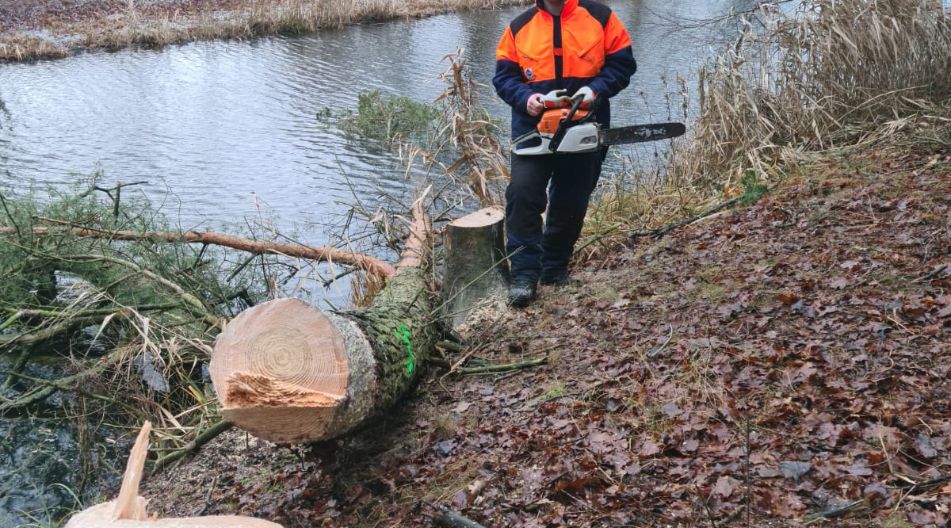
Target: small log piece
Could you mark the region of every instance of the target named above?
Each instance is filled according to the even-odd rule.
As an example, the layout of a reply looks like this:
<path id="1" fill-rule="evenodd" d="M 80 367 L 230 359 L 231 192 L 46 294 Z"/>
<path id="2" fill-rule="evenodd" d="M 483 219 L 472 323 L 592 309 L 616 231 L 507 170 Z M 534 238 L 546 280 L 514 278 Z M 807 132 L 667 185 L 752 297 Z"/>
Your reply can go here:
<path id="1" fill-rule="evenodd" d="M 116 500 L 94 506 L 77 514 L 66 524 L 66 528 L 282 528 L 280 525 L 260 519 L 236 516 L 219 516 L 159 519 L 155 516 L 149 516 L 146 509 L 147 500 L 137 494 L 149 447 L 150 422 L 146 422 L 139 434 L 132 450 L 123 479 L 119 495 Z"/>

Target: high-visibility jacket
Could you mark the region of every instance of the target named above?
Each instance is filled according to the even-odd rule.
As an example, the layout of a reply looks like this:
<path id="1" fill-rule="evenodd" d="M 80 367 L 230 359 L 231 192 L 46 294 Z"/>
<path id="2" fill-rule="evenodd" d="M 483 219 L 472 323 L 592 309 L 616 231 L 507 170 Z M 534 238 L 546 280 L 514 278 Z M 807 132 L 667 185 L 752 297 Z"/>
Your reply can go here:
<path id="1" fill-rule="evenodd" d="M 557 89 L 566 89 L 572 94 L 583 86 L 589 86 L 601 100 L 596 117 L 597 121 L 605 125 L 610 125 L 610 107 L 607 99 L 627 87 L 636 69 L 629 33 L 609 7 L 590 0 L 565 0 L 561 16 L 554 16 L 545 9 L 543 0 L 536 0 L 536 6 L 516 18 L 506 29 L 498 46 L 496 70 L 493 83 L 499 96 L 512 107 L 512 133 L 514 138 L 534 129 L 540 118 L 529 116 L 526 107 L 529 97 L 535 93 L 545 93 Z"/>

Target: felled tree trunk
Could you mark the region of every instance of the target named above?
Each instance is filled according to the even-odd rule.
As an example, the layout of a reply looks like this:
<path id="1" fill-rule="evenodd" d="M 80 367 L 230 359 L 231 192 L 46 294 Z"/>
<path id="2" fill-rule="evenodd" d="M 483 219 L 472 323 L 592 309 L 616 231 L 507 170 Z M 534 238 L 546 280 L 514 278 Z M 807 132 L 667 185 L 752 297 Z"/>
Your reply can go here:
<path id="1" fill-rule="evenodd" d="M 443 296 L 443 313 L 446 319 L 454 328 L 463 323 L 473 309 L 486 299 L 501 297 L 505 292 L 508 270 L 504 246 L 504 210 L 494 207 L 480 210 L 452 222 L 447 226 L 445 240 L 445 262 Z"/>
<path id="2" fill-rule="evenodd" d="M 430 303 L 425 268 L 430 227 L 419 205 L 414 208 L 414 225 L 396 273 L 365 310 L 346 314 L 327 314 L 297 299 L 279 299 L 246 310 L 229 324 L 216 342 L 211 363 L 211 377 L 222 405 L 222 415 L 239 427 L 261 438 L 278 443 L 294 443 L 324 440 L 342 435 L 374 416 L 386 411 L 409 389 L 434 346 L 437 330 Z"/>
<path id="3" fill-rule="evenodd" d="M 66 528 L 283 528 L 279 525 L 265 520 L 246 517 L 232 516 L 218 516 L 160 519 L 147 513 L 146 499 L 138 495 L 138 491 L 149 446 L 149 436 L 152 423 L 146 422 L 139 434 L 128 461 L 119 495 L 116 500 L 94 506 L 77 514 L 66 524 Z"/>

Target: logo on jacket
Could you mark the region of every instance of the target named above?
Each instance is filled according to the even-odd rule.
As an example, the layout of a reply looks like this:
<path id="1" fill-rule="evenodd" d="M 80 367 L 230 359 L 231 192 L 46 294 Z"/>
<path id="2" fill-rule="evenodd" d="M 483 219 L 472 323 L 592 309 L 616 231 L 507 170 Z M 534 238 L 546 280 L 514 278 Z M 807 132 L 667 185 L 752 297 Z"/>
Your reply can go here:
<path id="1" fill-rule="evenodd" d="M 525 68 L 524 72 L 527 79 L 527 80 L 531 81 L 535 79 L 535 77 L 534 72 L 532 68 Z"/>

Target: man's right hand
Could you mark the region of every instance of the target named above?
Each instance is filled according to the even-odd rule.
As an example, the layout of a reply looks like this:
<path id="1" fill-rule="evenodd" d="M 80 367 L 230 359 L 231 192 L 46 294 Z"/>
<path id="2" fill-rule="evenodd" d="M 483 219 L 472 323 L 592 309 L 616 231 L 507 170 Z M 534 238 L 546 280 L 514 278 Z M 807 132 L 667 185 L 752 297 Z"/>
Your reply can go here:
<path id="1" fill-rule="evenodd" d="M 530 116 L 535 117 L 541 114 L 544 109 L 544 105 L 542 101 L 543 94 L 539 93 L 536 93 L 531 95 L 528 99 L 526 107 L 526 111 Z"/>

